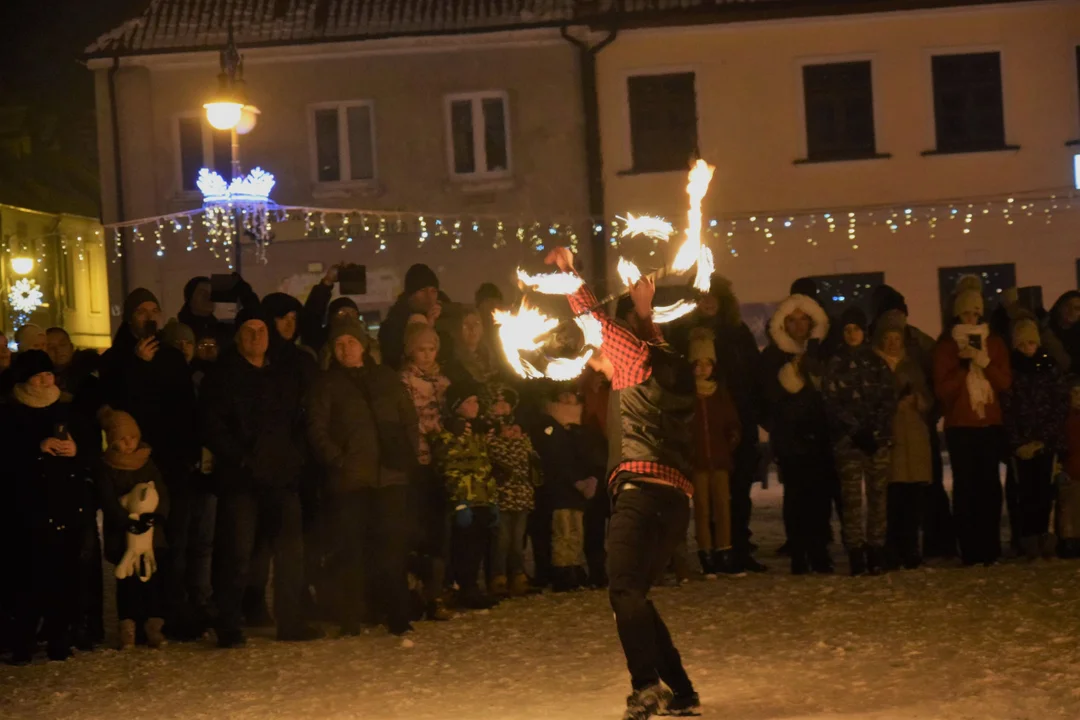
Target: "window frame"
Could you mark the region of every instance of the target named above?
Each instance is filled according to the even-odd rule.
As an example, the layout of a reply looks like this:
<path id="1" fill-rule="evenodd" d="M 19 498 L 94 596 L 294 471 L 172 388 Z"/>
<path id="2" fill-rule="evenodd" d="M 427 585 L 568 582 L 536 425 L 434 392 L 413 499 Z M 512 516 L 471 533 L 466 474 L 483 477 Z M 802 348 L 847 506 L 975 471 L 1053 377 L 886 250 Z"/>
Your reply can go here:
<path id="1" fill-rule="evenodd" d="M 479 180 L 494 180 L 512 177 L 514 164 L 512 148 L 513 144 L 511 133 L 511 110 L 509 94 L 502 90 L 484 90 L 446 94 L 443 99 L 444 111 L 444 134 L 448 174 L 452 180 L 465 182 Z M 483 108 L 483 100 L 498 99 L 503 103 L 503 129 L 505 140 L 506 163 L 507 167 L 503 170 L 489 171 L 487 162 Z M 483 171 L 478 169 L 470 173 L 460 173 L 456 171 L 452 109 L 453 103 L 470 100 L 473 138 L 473 159 L 475 168 L 484 167 Z"/>
<path id="2" fill-rule="evenodd" d="M 378 181 L 379 173 L 375 101 L 370 99 L 343 101 L 330 101 L 311 104 L 307 106 L 309 162 L 312 183 L 322 187 L 339 187 L 372 185 Z M 370 136 L 372 163 L 372 178 L 352 179 L 350 134 L 348 126 L 348 109 L 358 107 L 367 107 L 370 115 Z M 337 109 L 338 121 L 338 146 L 339 180 L 320 180 L 319 175 L 317 134 L 316 129 L 316 111 Z"/>
<path id="3" fill-rule="evenodd" d="M 920 153 L 924 156 L 966 154 L 1020 150 L 1020 146 L 1010 144 L 1008 138 L 1009 124 L 1007 98 L 1010 94 L 1007 85 L 1006 62 L 1007 55 L 1003 46 L 993 45 L 985 46 L 943 47 L 925 49 L 925 71 L 927 79 L 927 92 L 929 113 L 927 115 L 928 137 L 930 150 Z M 1003 134 L 1003 145 L 996 147 L 984 147 L 972 149 L 940 148 L 938 144 L 937 101 L 937 91 L 935 83 L 933 66 L 935 57 L 991 54 L 997 54 L 999 63 Z"/>
<path id="4" fill-rule="evenodd" d="M 193 111 L 188 111 L 175 114 L 172 119 L 173 151 L 175 162 L 174 180 L 177 190 L 177 195 L 183 197 L 202 197 L 198 188 L 186 189 L 184 185 L 184 174 L 181 135 L 181 121 L 195 119 L 200 121 L 202 145 L 202 162 L 199 170 L 205 168 L 218 171 L 214 164 L 214 130 L 206 119 L 205 112 Z"/>
<path id="5" fill-rule="evenodd" d="M 635 167 L 631 104 L 630 97 L 630 82 L 631 78 L 691 74 L 694 78 L 694 98 L 696 143 L 699 154 L 701 149 L 701 130 L 702 110 L 700 100 L 701 96 L 699 82 L 701 75 L 701 68 L 696 65 L 674 65 L 628 69 L 622 74 L 621 81 L 623 124 L 625 130 L 623 151 L 625 160 L 622 166 L 627 169 L 618 172 L 617 175 L 661 174 L 669 172 L 685 173 L 690 169 L 689 158 L 686 167 L 675 170 L 643 170 Z"/>
<path id="6" fill-rule="evenodd" d="M 883 87 L 879 75 L 880 71 L 877 53 L 859 53 L 840 55 L 803 57 L 796 60 L 795 67 L 795 83 L 797 91 L 797 111 L 796 115 L 799 125 L 797 129 L 799 159 L 795 160 L 795 164 L 807 164 L 844 162 L 892 158 L 891 153 L 881 151 L 883 145 L 882 136 L 882 92 L 878 91 Z M 806 99 L 805 68 L 818 66 L 848 64 L 854 63 L 870 63 L 871 118 L 873 125 L 874 147 L 872 152 L 863 154 L 839 155 L 812 157 L 810 153 L 810 141 Z"/>

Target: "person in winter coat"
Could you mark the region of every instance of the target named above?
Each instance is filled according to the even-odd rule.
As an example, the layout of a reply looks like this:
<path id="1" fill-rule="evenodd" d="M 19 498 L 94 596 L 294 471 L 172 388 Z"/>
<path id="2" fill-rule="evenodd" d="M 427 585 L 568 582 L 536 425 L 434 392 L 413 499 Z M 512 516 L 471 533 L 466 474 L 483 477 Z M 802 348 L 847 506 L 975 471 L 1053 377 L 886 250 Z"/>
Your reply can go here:
<path id="1" fill-rule="evenodd" d="M 400 368 L 405 358 L 404 340 L 406 327 L 412 314 L 420 314 L 426 316 L 430 324 L 434 326 L 443 309 L 439 299 L 439 280 L 435 273 L 426 265 L 418 263 L 411 266 L 406 272 L 404 290 L 389 311 L 379 330 L 378 339 L 383 355 L 383 362 L 396 369 Z"/>
<path id="2" fill-rule="evenodd" d="M 346 317 L 360 320 L 360 312 L 358 306 L 350 297 L 340 296 L 331 300 L 341 265 L 333 265 L 320 282 L 312 288 L 298 316 L 298 333 L 301 344 L 313 350 L 319 356 L 327 342 L 330 327 L 336 319 Z"/>
<path id="3" fill-rule="evenodd" d="M 417 548 L 424 565 L 422 576 L 426 618 L 442 622 L 451 618 L 442 597 L 445 583 L 448 548 L 446 487 L 432 459 L 430 439 L 441 432 L 446 411 L 446 393 L 449 383 L 437 360 L 440 342 L 438 333 L 425 321 L 410 323 L 406 330 L 405 348 L 409 360 L 400 373 L 402 382 L 413 404 L 418 420 L 419 437 L 418 466 L 412 481 L 412 509 L 416 522 Z"/>
<path id="4" fill-rule="evenodd" d="M 3 603 L 13 613 L 12 663 L 29 664 L 36 646 L 39 623 L 43 620 L 50 660 L 65 660 L 70 657 L 78 620 L 83 607 L 82 567 L 85 562 L 87 528 L 94 525 L 93 493 L 80 447 L 90 447 L 94 436 L 78 425 L 78 417 L 72 414 L 69 398 L 64 398 L 54 380 L 52 362 L 43 350 L 20 351 L 13 367 L 15 381 L 10 402 L 0 406 L 0 457 L 4 457 L 5 469 L 0 490 L 0 515 L 3 547 L 0 551 L 4 576 Z"/>
<path id="5" fill-rule="evenodd" d="M 693 327 L 705 327 L 712 331 L 715 339 L 716 377 L 724 384 L 736 407 L 741 428 L 740 441 L 733 449 L 733 462 L 729 480 L 731 491 L 731 516 L 734 569 L 761 573 L 768 568 L 753 558 L 750 546 L 750 523 L 752 511 L 751 492 L 761 458 L 758 448 L 758 428 L 764 403 L 760 370 L 760 352 L 752 331 L 742 319 L 738 299 L 729 280 L 718 273 L 711 277 L 710 291 L 699 300 L 697 309 L 682 328 L 677 328 L 671 342 L 681 352 L 687 353 L 689 346 L 689 333 Z"/>
<path id="6" fill-rule="evenodd" d="M 338 580 L 335 584 L 344 601 L 339 610 L 343 633 L 360 634 L 365 608 L 370 619 L 386 622 L 389 633 L 400 636 L 410 631 L 407 568 L 411 525 L 404 521 L 409 511 L 409 478 L 416 470 L 419 447 L 419 426 L 414 404 L 392 369 L 366 362 L 363 330 L 358 319 L 342 318 L 335 321 L 329 335 L 335 361 L 314 386 L 308 408 L 308 432 L 313 449 L 327 473 L 328 512 Z"/>
<path id="7" fill-rule="evenodd" d="M 704 576 L 713 576 L 717 573 L 738 574 L 742 569 L 732 552 L 730 475 L 733 465 L 733 451 L 740 443 L 741 428 L 736 407 L 724 381 L 715 370 L 716 351 L 713 333 L 705 328 L 698 328 L 691 332 L 688 359 L 694 364 L 697 398 L 694 420 L 694 468 L 693 479 L 695 488 L 694 515 L 699 558 Z"/>
<path id="8" fill-rule="evenodd" d="M 860 308 L 853 306 L 845 310 L 840 319 L 843 324 L 843 343 L 828 363 L 823 388 L 836 467 L 840 475 L 844 511 L 842 515 L 843 539 L 849 555 L 852 576 L 882 573 L 886 567 L 885 552 L 890 449 L 896 402 L 894 380 L 888 366 L 865 341 L 866 319 Z M 864 484 L 867 507 L 865 528 L 863 522 Z"/>
<path id="9" fill-rule="evenodd" d="M 191 328 L 197 337 L 214 336 L 223 348 L 231 344 L 231 327 L 217 319 L 215 315 L 215 304 L 212 298 L 212 286 L 210 278 L 205 276 L 195 276 L 186 283 L 183 291 L 184 303 L 177 316 L 177 320 Z M 239 274 L 233 273 L 236 280 L 236 289 L 238 293 L 238 304 L 242 307 L 250 307 L 258 304 L 258 298 L 248 283 L 241 278 Z"/>
<path id="10" fill-rule="evenodd" d="M 487 445 L 493 429 L 480 415 L 477 385 L 463 379 L 451 383 L 447 392 L 447 409 L 449 414 L 444 423 L 444 429 L 432 438 L 433 457 L 446 484 L 453 529 L 451 544 L 454 570 L 460 590 L 458 604 L 473 609 L 488 609 L 498 602 L 480 591 L 477 581 L 481 566 L 489 554 L 490 530 L 498 525 L 497 489 Z"/>
<path id="11" fill-rule="evenodd" d="M 887 508 L 887 552 L 889 564 L 914 569 L 921 565 L 920 534 L 926 490 L 930 484 L 932 476 L 930 418 L 935 401 L 928 382 L 919 363 L 909 356 L 905 338 L 906 318 L 899 309 L 886 311 L 874 324 L 874 350 L 891 370 L 897 401 L 891 427 L 892 445 L 889 462 Z"/>
<path id="12" fill-rule="evenodd" d="M 954 302 L 955 323 L 939 342 L 934 355 L 934 390 L 943 410 L 946 438 L 953 475 L 953 508 L 962 560 L 967 565 L 978 563 L 989 565 L 996 563 L 1001 555 L 1000 531 L 1002 488 L 999 474 L 1005 437 L 1000 396 L 1010 388 L 1012 380 L 1007 346 L 983 321 L 983 299 L 980 289 L 961 286 Z"/>
<path id="13" fill-rule="evenodd" d="M 128 533 L 139 535 L 152 531 L 155 557 L 164 560 L 167 543 L 162 522 L 169 512 L 169 498 L 167 486 L 151 457 L 151 448 L 141 441 L 141 432 L 133 417 L 125 412 L 105 410 L 102 421 L 108 446 L 100 461 L 96 476 L 97 491 L 103 514 L 106 558 L 115 566 L 120 562 L 127 548 Z M 129 649 L 135 646 L 137 623 L 142 622 L 148 646 L 160 649 L 166 642 L 163 634 L 165 601 L 163 579 L 160 572 L 153 572 L 146 581 L 137 573 L 116 581 L 116 599 L 121 649 Z M 130 517 L 122 499 L 138 485 L 152 483 L 159 498 L 156 509 L 137 518 Z"/>
<path id="14" fill-rule="evenodd" d="M 201 398 L 200 426 L 204 446 L 213 454 L 218 495 L 214 592 L 219 611 L 217 633 L 219 648 L 243 646 L 245 639 L 240 627 L 243 595 L 250 582 L 251 564 L 257 538 L 264 537 L 274 551 L 274 612 L 279 640 L 310 640 L 320 635 L 303 621 L 300 606 L 303 581 L 303 548 L 301 510 L 298 491 L 305 460 L 302 403 L 302 377 L 270 359 L 268 321 L 258 306 L 241 309 L 236 318 L 236 345 L 221 358 L 218 369 L 204 380 Z"/>
<path id="15" fill-rule="evenodd" d="M 496 408 L 494 432 L 487 442 L 497 488 L 497 505 L 499 509 L 499 525 L 492 565 L 492 594 L 496 596 L 523 596 L 529 591 L 529 583 L 524 562 L 525 539 L 528 517 L 534 506 L 534 493 L 539 479 L 538 458 L 530 438 L 515 421 L 511 406 L 504 402 Z"/>
<path id="16" fill-rule="evenodd" d="M 1072 290 L 1061 295 L 1051 309 L 1048 324 L 1050 330 L 1056 337 L 1063 347 L 1070 360 L 1068 367 L 1061 368 L 1066 372 L 1075 372 L 1080 366 L 1080 291 Z"/>
<path id="17" fill-rule="evenodd" d="M 770 433 L 770 440 L 784 487 L 785 512 L 789 519 L 788 541 L 793 574 L 805 574 L 811 570 L 823 573 L 834 572 L 828 549 L 832 486 L 835 476 L 824 402 L 820 389 L 824 368 L 818 357 L 821 342 L 828 333 L 828 319 L 821 307 L 808 296 L 796 294 L 789 297 L 780 304 L 769 324 L 771 343 L 762 354 L 763 385 L 767 411 L 764 426 Z"/>
<path id="18" fill-rule="evenodd" d="M 1012 456 L 1010 460 L 1017 483 L 1020 538 L 1021 549 L 1029 559 L 1036 559 L 1041 555 L 1050 559 L 1056 552 L 1057 540 L 1050 531 L 1050 516 L 1054 500 L 1057 468 L 1067 449 L 1065 432 L 1069 406 L 1068 387 L 1064 384 L 1063 374 L 1055 361 L 1040 345 L 1039 327 L 1033 318 L 1022 317 L 1014 323 L 1012 330 L 1013 353 L 1011 358 L 1012 386 L 1001 398 L 1007 438 Z"/>
<path id="19" fill-rule="evenodd" d="M 1066 423 L 1065 433 L 1067 446 L 1063 469 L 1056 479 L 1057 487 L 1057 503 L 1056 520 L 1059 542 L 1058 555 L 1063 558 L 1080 558 L 1080 378 L 1073 376 L 1070 383 L 1070 408 Z"/>

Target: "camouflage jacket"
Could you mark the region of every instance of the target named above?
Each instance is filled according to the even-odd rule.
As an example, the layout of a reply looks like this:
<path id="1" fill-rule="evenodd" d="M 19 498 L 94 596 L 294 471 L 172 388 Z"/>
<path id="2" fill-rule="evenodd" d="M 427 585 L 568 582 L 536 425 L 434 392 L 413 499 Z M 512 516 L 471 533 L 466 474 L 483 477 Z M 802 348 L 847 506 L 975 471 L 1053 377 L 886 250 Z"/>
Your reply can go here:
<path id="1" fill-rule="evenodd" d="M 488 440 L 488 450 L 494 469 L 497 487 L 497 499 L 500 510 L 512 512 L 533 510 L 534 506 L 534 473 L 536 469 L 536 455 L 529 437 L 523 434 L 517 437 L 507 437 L 497 435 Z"/>
<path id="2" fill-rule="evenodd" d="M 446 483 L 449 499 L 454 507 L 463 504 L 474 506 L 495 505 L 497 490 L 492 466 L 488 453 L 488 440 L 485 435 L 472 432 L 467 423 L 455 423 L 430 437 L 434 459 Z"/>

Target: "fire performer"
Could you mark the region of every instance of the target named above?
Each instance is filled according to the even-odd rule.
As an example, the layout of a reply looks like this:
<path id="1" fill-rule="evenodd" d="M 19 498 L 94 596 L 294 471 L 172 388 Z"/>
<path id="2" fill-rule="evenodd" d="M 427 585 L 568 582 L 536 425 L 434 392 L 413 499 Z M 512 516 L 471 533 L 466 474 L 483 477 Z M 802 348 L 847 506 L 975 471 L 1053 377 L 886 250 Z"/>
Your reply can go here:
<path id="1" fill-rule="evenodd" d="M 602 350 L 613 366 L 612 389 L 620 392 L 621 461 L 612 472 L 607 483 L 614 502 L 608 537 L 609 596 L 631 678 L 632 692 L 628 697 L 624 720 L 644 720 L 657 714 L 691 715 L 701 706 L 668 630 L 648 595 L 653 579 L 659 575 L 687 530 L 693 486 L 688 479 L 696 385 L 689 362 L 666 345 L 652 318 L 653 279 L 644 277 L 630 287 L 636 318 L 636 333 L 598 310 L 595 296 L 585 283 L 567 298 L 575 315 L 591 311 L 602 328 Z M 564 247 L 552 251 L 545 260 L 565 273 L 574 273 L 572 252 Z"/>

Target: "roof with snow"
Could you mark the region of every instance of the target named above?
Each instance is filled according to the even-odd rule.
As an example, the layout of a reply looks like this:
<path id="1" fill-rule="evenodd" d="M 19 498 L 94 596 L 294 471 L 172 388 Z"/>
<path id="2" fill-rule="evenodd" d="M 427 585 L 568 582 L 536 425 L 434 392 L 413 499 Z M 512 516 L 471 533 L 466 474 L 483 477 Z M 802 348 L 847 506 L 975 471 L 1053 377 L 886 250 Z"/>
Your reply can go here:
<path id="1" fill-rule="evenodd" d="M 86 51 L 90 57 L 155 54 L 216 49 L 225 46 L 230 25 L 239 47 L 275 46 L 429 35 L 443 35 L 579 25 L 591 25 L 604 28 L 739 21 L 771 17 L 876 12 L 944 6 L 994 4 L 1004 0 L 149 0 L 144 12 L 101 36 Z"/>

